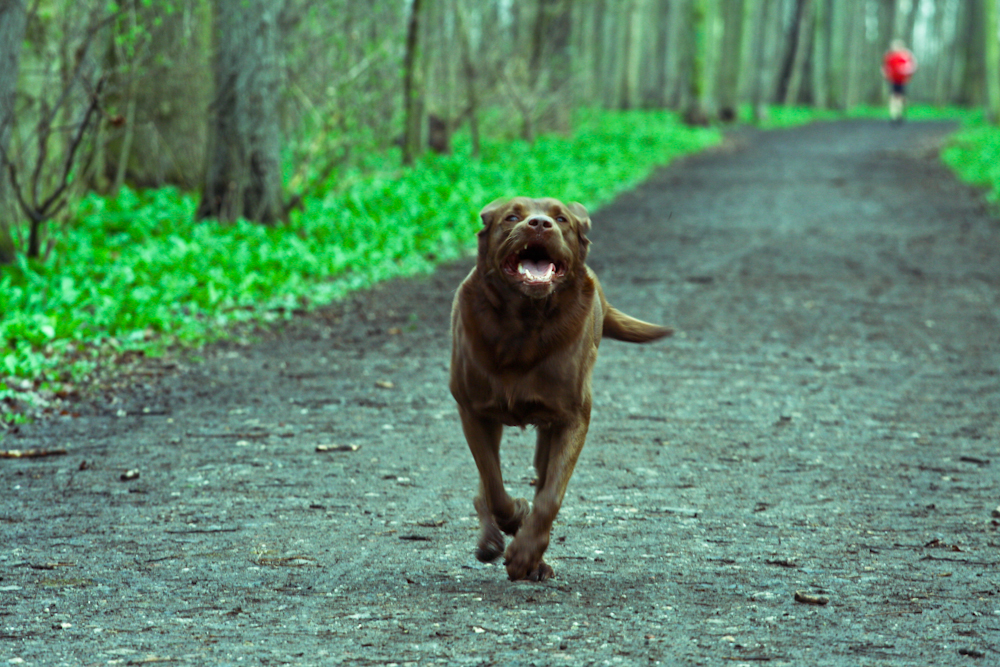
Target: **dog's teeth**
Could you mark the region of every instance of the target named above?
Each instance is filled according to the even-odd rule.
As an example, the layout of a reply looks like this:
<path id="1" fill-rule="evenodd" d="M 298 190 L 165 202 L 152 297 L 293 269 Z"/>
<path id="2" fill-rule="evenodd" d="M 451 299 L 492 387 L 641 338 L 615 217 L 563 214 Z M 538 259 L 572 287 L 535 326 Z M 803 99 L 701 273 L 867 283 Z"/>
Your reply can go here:
<path id="1" fill-rule="evenodd" d="M 519 263 L 517 269 L 518 273 L 522 275 L 526 274 L 526 270 L 523 265 L 523 263 Z"/>

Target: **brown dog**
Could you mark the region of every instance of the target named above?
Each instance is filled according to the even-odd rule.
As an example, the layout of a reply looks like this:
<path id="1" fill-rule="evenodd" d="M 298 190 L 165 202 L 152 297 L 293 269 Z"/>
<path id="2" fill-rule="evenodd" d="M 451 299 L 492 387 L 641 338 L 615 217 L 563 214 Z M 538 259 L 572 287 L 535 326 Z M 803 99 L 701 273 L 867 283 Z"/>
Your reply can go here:
<path id="1" fill-rule="evenodd" d="M 478 234 L 478 263 L 458 289 L 452 311 L 453 344 L 449 387 L 458 404 L 463 430 L 480 473 L 480 491 L 474 502 L 482 529 L 475 556 L 485 563 L 504 555 L 509 579 L 543 581 L 553 575 L 553 569 L 541 560 L 549 542 L 550 531 L 587 433 L 592 403 L 591 375 L 602 336 L 630 342 L 648 342 L 670 335 L 673 330 L 633 319 L 608 305 L 595 274 L 585 264 L 589 243 L 586 235 L 592 225 L 585 207 L 577 203 L 566 205 L 556 199 L 517 198 L 492 202 L 480 212 L 484 227 Z M 530 424 L 538 427 L 534 464 L 538 475 L 532 510 L 525 499 L 512 499 L 503 487 L 499 451 L 503 425 L 524 427 Z M 502 532 L 515 536 L 506 551 Z"/>

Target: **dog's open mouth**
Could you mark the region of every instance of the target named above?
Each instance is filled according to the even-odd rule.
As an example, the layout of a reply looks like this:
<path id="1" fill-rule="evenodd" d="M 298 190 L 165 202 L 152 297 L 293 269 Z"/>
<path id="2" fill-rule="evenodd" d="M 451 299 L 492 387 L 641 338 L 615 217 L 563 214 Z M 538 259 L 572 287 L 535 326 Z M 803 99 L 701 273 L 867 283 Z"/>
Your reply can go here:
<path id="1" fill-rule="evenodd" d="M 529 244 L 520 250 L 510 254 L 503 263 L 503 269 L 509 275 L 514 276 L 528 284 L 537 285 L 549 284 L 566 273 L 566 264 L 551 257 L 543 244 Z"/>

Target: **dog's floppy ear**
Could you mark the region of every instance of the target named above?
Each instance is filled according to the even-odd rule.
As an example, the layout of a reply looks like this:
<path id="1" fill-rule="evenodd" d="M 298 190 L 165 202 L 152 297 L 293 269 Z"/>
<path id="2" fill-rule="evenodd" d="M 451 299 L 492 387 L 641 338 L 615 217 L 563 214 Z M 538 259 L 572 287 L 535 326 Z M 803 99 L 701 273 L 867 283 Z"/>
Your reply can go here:
<path id="1" fill-rule="evenodd" d="M 480 211 L 480 217 L 483 223 L 484 228 L 489 227 L 498 212 L 507 201 L 507 198 L 502 197 L 492 201 Z"/>
<path id="2" fill-rule="evenodd" d="M 571 202 L 568 206 L 569 211 L 577 218 L 580 224 L 580 229 L 583 234 L 589 233 L 591 229 L 591 221 L 587 209 L 581 204 L 577 202 Z"/>
<path id="3" fill-rule="evenodd" d="M 581 204 L 577 202 L 571 202 L 567 207 L 572 215 L 578 220 L 578 234 L 582 257 L 586 258 L 587 253 L 590 242 L 586 235 L 591 231 L 591 221 L 587 209 Z"/>
<path id="4" fill-rule="evenodd" d="M 491 227 L 501 209 L 508 200 L 505 198 L 497 198 L 481 210 L 480 215 L 483 224 L 482 228 L 477 234 L 479 263 L 481 266 L 481 270 L 485 271 L 485 264 L 487 257 Z"/>

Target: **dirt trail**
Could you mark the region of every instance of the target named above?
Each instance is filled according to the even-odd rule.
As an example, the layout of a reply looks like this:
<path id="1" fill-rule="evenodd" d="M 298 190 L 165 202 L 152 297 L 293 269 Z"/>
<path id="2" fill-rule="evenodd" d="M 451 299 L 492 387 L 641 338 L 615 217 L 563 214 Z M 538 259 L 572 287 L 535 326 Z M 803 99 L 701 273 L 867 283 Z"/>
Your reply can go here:
<path id="1" fill-rule="evenodd" d="M 989 217 L 976 193 L 955 182 L 935 158 L 946 125 L 840 122 L 783 132 L 739 134 L 725 148 L 677 163 L 594 215 L 592 261 L 611 302 L 629 314 L 678 327 L 677 337 L 645 347 L 606 341 L 596 368 L 593 426 L 546 555 L 559 577 L 544 585 L 507 582 L 502 566 L 475 562 L 474 471 L 446 385 L 449 299 L 472 260 L 443 268 L 433 276 L 383 285 L 252 346 L 222 345 L 207 360 L 83 409 L 83 416 L 23 427 L 3 448 L 67 447 L 66 457 L 0 462 L 0 664 L 298 664 L 597 665 L 634 664 L 907 665 L 1000 663 L 1000 521 L 990 514 L 1000 503 L 1000 225 Z M 508 483 L 518 495 L 530 494 L 532 434 L 507 430 L 504 451 Z M 823 606 L 795 600 L 796 590 L 829 601 Z"/>

